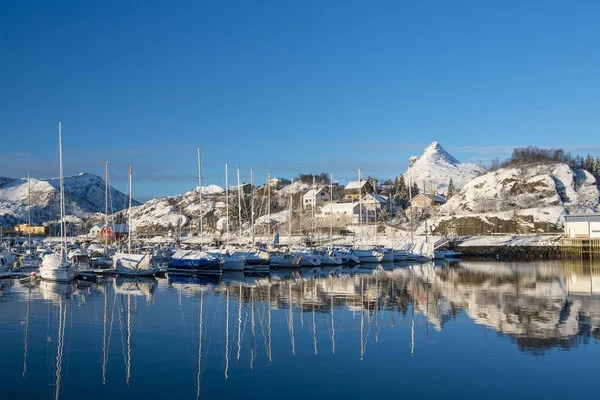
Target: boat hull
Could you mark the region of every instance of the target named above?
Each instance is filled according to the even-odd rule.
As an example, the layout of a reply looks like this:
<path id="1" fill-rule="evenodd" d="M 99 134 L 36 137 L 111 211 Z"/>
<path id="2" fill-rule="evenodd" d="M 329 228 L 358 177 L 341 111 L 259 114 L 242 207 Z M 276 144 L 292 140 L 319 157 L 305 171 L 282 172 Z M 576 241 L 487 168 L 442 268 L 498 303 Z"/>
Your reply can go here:
<path id="1" fill-rule="evenodd" d="M 77 272 L 74 268 L 70 267 L 64 268 L 40 268 L 39 272 L 41 279 L 48 281 L 57 282 L 70 282 L 74 280 L 77 276 Z"/>

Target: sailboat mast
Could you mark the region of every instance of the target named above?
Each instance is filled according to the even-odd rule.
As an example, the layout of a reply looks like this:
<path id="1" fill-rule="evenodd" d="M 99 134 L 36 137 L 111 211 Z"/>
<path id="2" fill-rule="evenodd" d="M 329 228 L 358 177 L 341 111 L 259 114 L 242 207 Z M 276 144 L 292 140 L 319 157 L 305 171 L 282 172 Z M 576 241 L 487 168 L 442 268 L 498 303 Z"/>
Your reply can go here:
<path id="1" fill-rule="evenodd" d="M 311 246 L 314 240 L 314 236 L 316 236 L 315 220 L 315 216 L 316 200 L 317 199 L 316 192 L 317 191 L 316 186 L 316 180 L 314 175 L 313 178 L 313 202 L 311 220 L 312 218 L 312 225 L 311 242 Z"/>
<path id="2" fill-rule="evenodd" d="M 203 226 L 202 193 L 202 185 L 201 162 L 201 154 L 200 147 L 197 148 L 198 170 L 199 192 L 199 198 L 200 208 L 199 215 L 200 245 L 202 248 L 203 244 Z"/>
<path id="3" fill-rule="evenodd" d="M 250 167 L 250 174 L 251 196 L 251 240 L 253 245 L 255 242 L 255 235 L 254 220 L 255 216 L 254 203 L 255 190 L 254 186 L 253 169 L 254 168 Z"/>
<path id="4" fill-rule="evenodd" d="M 412 186 L 411 177 L 410 166 L 408 169 L 408 184 L 409 196 L 410 216 L 410 225 L 409 223 L 410 228 L 411 244 L 414 243 L 413 222 L 413 208 L 411 203 L 412 201 Z"/>
<path id="5" fill-rule="evenodd" d="M 238 166 L 237 171 L 237 186 L 238 208 L 238 213 L 239 235 L 239 243 L 243 242 L 242 241 L 242 218 L 241 209 L 242 211 L 241 202 L 242 190 L 240 180 L 240 171 Z"/>
<path id="6" fill-rule="evenodd" d="M 291 190 L 290 190 L 289 211 L 289 240 L 288 244 L 291 251 L 292 241 L 292 223 L 293 203 L 293 187 L 294 181 L 292 177 Z"/>
<path id="7" fill-rule="evenodd" d="M 58 127 L 59 127 L 59 166 L 60 198 L 60 203 L 61 221 L 60 225 L 61 239 L 61 258 L 63 262 L 66 262 L 66 237 L 65 214 L 64 189 L 64 181 L 63 160 L 62 137 L 62 123 L 59 119 Z"/>
<path id="8" fill-rule="evenodd" d="M 334 174 L 330 173 L 330 239 L 331 247 L 333 247 L 333 214 L 332 210 L 333 198 L 333 175 Z"/>
<path id="9" fill-rule="evenodd" d="M 28 172 L 28 245 L 30 253 L 31 253 L 31 188 L 30 175 Z"/>
<path id="10" fill-rule="evenodd" d="M 131 253 L 131 248 L 132 226 L 131 218 L 132 198 L 132 164 L 129 164 L 129 194 L 128 215 L 128 253 L 132 254 Z"/>
<path id="11" fill-rule="evenodd" d="M 268 204 L 267 207 L 267 217 L 268 215 L 267 222 L 267 232 L 268 240 L 270 240 L 271 232 L 271 173 L 269 170 L 268 174 L 267 193 L 268 200 L 267 198 L 267 202 Z"/>
<path id="12" fill-rule="evenodd" d="M 361 242 L 362 240 L 363 235 L 362 228 L 362 175 L 360 167 L 358 170 L 359 188 L 359 223 L 361 235 Z"/>
<path id="13" fill-rule="evenodd" d="M 108 162 L 105 162 L 105 236 L 104 234 L 105 240 L 105 253 L 104 251 L 105 256 L 108 256 L 108 237 L 107 232 L 108 234 L 108 203 L 109 191 L 108 168 Z"/>
<path id="14" fill-rule="evenodd" d="M 225 183 L 226 189 L 225 187 L 226 205 L 226 244 L 228 247 L 229 243 L 229 193 L 228 172 L 228 165 L 226 162 L 225 167 Z"/>

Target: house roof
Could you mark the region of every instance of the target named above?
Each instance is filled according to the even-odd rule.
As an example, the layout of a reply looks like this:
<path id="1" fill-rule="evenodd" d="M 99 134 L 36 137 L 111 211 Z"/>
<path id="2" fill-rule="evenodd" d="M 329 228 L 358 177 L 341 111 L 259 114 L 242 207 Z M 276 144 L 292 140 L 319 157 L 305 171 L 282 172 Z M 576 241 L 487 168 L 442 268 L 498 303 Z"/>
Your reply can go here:
<path id="1" fill-rule="evenodd" d="M 322 213 L 327 212 L 335 213 L 346 212 L 351 212 L 360 204 L 357 202 L 349 202 L 345 203 L 328 203 L 324 205 L 320 208 Z"/>
<path id="2" fill-rule="evenodd" d="M 388 198 L 384 196 L 382 196 L 378 194 L 368 194 L 363 197 L 363 201 L 372 199 L 377 201 L 382 204 L 386 204 L 388 202 Z"/>
<path id="3" fill-rule="evenodd" d="M 303 197 L 308 198 L 315 196 L 324 190 L 324 188 L 317 188 L 315 189 L 311 189 L 306 192 L 303 196 Z"/>
<path id="4" fill-rule="evenodd" d="M 129 232 L 129 228 L 127 224 L 113 224 L 108 226 L 115 234 L 118 233 L 127 233 Z M 104 224 L 103 229 L 107 226 L 105 225 Z"/>
<path id="5" fill-rule="evenodd" d="M 566 222 L 574 222 L 578 221 L 593 222 L 600 222 L 600 213 L 586 213 L 582 214 L 573 214 L 565 215 L 564 217 Z"/>
<path id="6" fill-rule="evenodd" d="M 420 193 L 412 197 L 411 201 L 415 198 L 419 196 L 422 196 L 427 198 L 435 202 L 444 203 L 446 202 L 446 198 L 443 196 L 438 194 L 432 195 L 434 196 L 429 195 L 425 195 L 425 194 Z"/>
<path id="7" fill-rule="evenodd" d="M 352 181 L 347 184 L 345 188 L 346 189 L 359 189 L 363 187 L 369 181 L 365 180 L 361 180 L 363 181 Z"/>

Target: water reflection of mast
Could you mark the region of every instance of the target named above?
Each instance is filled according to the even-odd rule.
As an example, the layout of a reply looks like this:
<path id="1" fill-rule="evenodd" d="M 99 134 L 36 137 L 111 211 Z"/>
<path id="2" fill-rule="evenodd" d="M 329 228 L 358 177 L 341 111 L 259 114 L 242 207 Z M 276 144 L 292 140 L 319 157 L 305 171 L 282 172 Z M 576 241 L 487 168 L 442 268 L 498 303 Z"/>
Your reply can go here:
<path id="1" fill-rule="evenodd" d="M 426 337 L 429 338 L 429 311 L 430 313 L 429 306 L 429 277 L 427 277 L 426 284 Z"/>
<path id="2" fill-rule="evenodd" d="M 30 312 L 31 290 L 31 286 L 29 286 L 28 297 L 26 312 L 25 330 L 24 345 L 24 358 L 23 371 L 22 375 L 24 379 L 26 375 L 27 365 L 28 345 L 28 341 L 29 319 Z"/>
<path id="3" fill-rule="evenodd" d="M 292 353 L 295 357 L 295 348 L 294 327 L 293 309 L 292 292 L 292 281 L 290 280 L 288 285 L 289 289 L 289 312 L 288 327 L 290 334 L 292 349 Z"/>
<path id="4" fill-rule="evenodd" d="M 251 349 L 250 368 L 253 369 L 253 364 L 255 356 L 255 324 L 254 303 L 254 289 L 252 286 L 250 290 L 251 306 L 251 339 L 252 337 L 251 344 Z"/>
<path id="5" fill-rule="evenodd" d="M 64 338 L 66 322 L 66 317 L 67 311 L 66 302 L 63 309 L 63 302 L 60 298 L 59 305 L 59 316 L 58 335 L 57 346 L 56 369 L 55 392 L 55 399 L 58 400 L 59 399 L 61 379 L 62 369 L 62 360 L 64 344 Z"/>
<path id="6" fill-rule="evenodd" d="M 365 349 L 364 348 L 364 334 L 363 336 L 364 328 L 364 293 L 363 282 L 363 278 L 361 275 L 360 279 L 361 291 L 361 303 L 360 324 L 360 359 L 362 360 L 364 356 Z"/>
<path id="7" fill-rule="evenodd" d="M 332 354 L 335 354 L 335 335 L 334 314 L 333 293 L 333 289 L 330 293 L 331 305 L 331 330 L 332 334 L 331 338 L 332 342 Z M 331 288 L 333 288 L 333 278 L 331 275 L 330 277 L 331 285 L 330 283 Z"/>
<path id="8" fill-rule="evenodd" d="M 241 327 L 242 317 L 241 319 L 242 311 L 242 285 L 240 285 L 239 288 L 238 309 L 238 322 L 237 343 L 238 348 L 237 355 L 237 360 L 238 362 L 240 358 L 241 348 Z"/>
<path id="9" fill-rule="evenodd" d="M 126 339 L 127 347 L 126 373 L 126 381 L 129 386 L 130 382 L 131 362 L 131 312 L 130 314 L 131 308 L 131 297 L 129 294 L 127 297 L 127 321 L 126 319 L 127 335 Z"/>
<path id="10" fill-rule="evenodd" d="M 414 309 L 415 305 L 414 279 L 414 276 L 411 276 L 411 284 L 412 288 L 411 293 L 411 351 L 410 349 L 411 356 L 414 355 L 415 339 L 415 324 L 414 317 L 415 313 Z"/>
<path id="11" fill-rule="evenodd" d="M 106 343 L 107 334 L 107 288 L 105 283 L 104 288 L 104 298 L 103 321 L 103 359 L 102 372 L 103 384 L 107 383 L 106 382 L 106 378 L 107 355 L 107 341 Z"/>
<path id="12" fill-rule="evenodd" d="M 317 299 L 316 290 L 316 281 L 317 280 L 313 279 L 312 308 L 312 320 L 313 338 L 314 352 L 316 356 L 318 354 L 317 341 L 316 331 L 315 314 L 315 303 Z"/>
<path id="13" fill-rule="evenodd" d="M 113 301 L 113 307 L 111 313 L 111 319 L 109 327 L 108 335 L 108 339 L 106 341 L 106 329 L 104 330 L 103 363 L 103 384 L 107 383 L 106 382 L 106 378 L 107 366 L 109 351 L 112 335 L 112 326 L 113 328 L 115 306 L 116 306 L 117 293 L 115 291 Z M 105 310 L 105 325 L 106 323 L 106 308 Z M 104 295 L 106 296 L 107 291 Z"/>
<path id="14" fill-rule="evenodd" d="M 375 314 L 376 323 L 375 342 L 378 343 L 379 339 L 379 296 L 380 290 L 379 292 L 380 287 L 379 280 L 379 274 L 377 274 L 376 277 L 376 286 L 377 292 L 376 290 L 377 295 L 376 299 L 375 310 L 376 316 Z"/>
<path id="15" fill-rule="evenodd" d="M 226 338 L 225 359 L 225 378 L 228 379 L 229 356 L 229 287 L 226 287 Z"/>
<path id="16" fill-rule="evenodd" d="M 197 380 L 197 384 L 196 399 L 200 398 L 200 392 L 201 370 L 201 364 L 202 346 L 203 324 L 203 293 L 201 290 L 200 295 L 200 306 L 199 329 L 199 334 L 198 357 L 198 365 Z"/>
<path id="17" fill-rule="evenodd" d="M 267 328 L 268 334 L 268 347 L 267 345 L 269 362 L 272 362 L 272 337 L 271 316 L 270 294 L 271 287 L 271 283 L 269 283 L 267 290 L 267 300 L 268 320 L 268 324 Z"/>

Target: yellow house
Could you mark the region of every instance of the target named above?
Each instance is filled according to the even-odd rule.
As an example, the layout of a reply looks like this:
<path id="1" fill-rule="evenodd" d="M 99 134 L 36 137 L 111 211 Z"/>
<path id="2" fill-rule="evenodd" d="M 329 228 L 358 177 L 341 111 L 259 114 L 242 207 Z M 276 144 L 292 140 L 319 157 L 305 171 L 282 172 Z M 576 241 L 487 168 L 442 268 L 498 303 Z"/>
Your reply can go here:
<path id="1" fill-rule="evenodd" d="M 45 227 L 43 226 L 33 226 L 26 224 L 19 224 L 14 226 L 14 231 L 17 232 L 25 234 L 38 235 L 44 235 L 45 233 Z"/>

